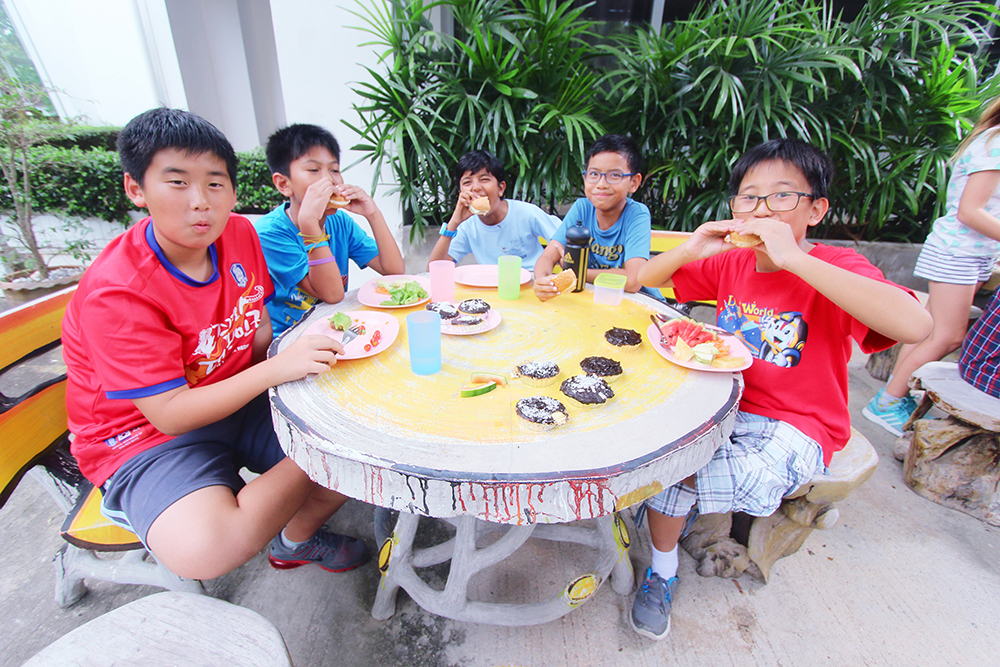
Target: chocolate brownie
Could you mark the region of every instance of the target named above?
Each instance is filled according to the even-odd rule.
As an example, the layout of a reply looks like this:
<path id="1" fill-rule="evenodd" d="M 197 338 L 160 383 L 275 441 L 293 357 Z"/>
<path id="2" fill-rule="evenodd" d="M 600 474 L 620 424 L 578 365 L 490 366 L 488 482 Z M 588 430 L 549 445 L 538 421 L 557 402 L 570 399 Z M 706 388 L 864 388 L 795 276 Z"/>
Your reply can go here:
<path id="1" fill-rule="evenodd" d="M 564 405 L 559 401 L 553 398 L 545 396 L 533 396 L 517 400 L 516 409 L 518 415 L 533 425 L 549 428 L 556 425 L 565 424 L 568 420 L 568 414 Z"/>
<path id="2" fill-rule="evenodd" d="M 561 393 L 583 405 L 593 406 L 605 403 L 608 399 L 614 397 L 614 392 L 604 379 L 590 375 L 577 375 L 564 380 L 561 386 Z"/>
<path id="3" fill-rule="evenodd" d="M 474 315 L 485 315 L 490 309 L 490 304 L 483 300 L 478 298 L 465 300 L 458 304 L 458 310 L 464 313 Z"/>
<path id="4" fill-rule="evenodd" d="M 442 320 L 450 320 L 457 317 L 459 314 L 457 307 L 452 304 L 445 302 L 431 302 L 425 305 L 426 310 L 437 312 L 440 314 Z"/>

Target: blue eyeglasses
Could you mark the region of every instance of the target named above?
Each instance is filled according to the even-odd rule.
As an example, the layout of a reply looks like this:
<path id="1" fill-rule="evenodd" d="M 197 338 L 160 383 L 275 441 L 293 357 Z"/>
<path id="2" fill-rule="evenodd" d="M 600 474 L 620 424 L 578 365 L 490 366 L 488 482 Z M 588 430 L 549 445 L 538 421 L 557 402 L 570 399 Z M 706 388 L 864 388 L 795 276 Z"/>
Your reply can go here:
<path id="1" fill-rule="evenodd" d="M 618 171 L 602 172 L 592 169 L 581 172 L 585 181 L 589 183 L 598 183 L 603 175 L 608 184 L 613 185 L 621 183 L 625 179 L 637 175 L 634 173 L 625 173 Z"/>

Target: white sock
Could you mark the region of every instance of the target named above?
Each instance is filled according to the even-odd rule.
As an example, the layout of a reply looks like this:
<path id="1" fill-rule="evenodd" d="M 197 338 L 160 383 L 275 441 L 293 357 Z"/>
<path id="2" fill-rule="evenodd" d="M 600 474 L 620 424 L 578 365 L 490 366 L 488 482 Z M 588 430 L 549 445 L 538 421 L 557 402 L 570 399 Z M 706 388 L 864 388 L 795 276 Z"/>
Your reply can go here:
<path id="1" fill-rule="evenodd" d="M 652 556 L 651 569 L 665 579 L 669 579 L 676 576 L 678 568 L 678 547 L 676 546 L 670 551 L 665 552 L 657 550 L 654 545 L 652 548 Z"/>
<path id="2" fill-rule="evenodd" d="M 300 546 L 304 542 L 294 542 L 288 539 L 285 534 L 285 530 L 283 530 L 279 535 L 281 543 L 285 548 L 294 550 L 296 548 Z"/>
<path id="3" fill-rule="evenodd" d="M 884 391 L 883 391 L 877 402 L 878 407 L 883 410 L 893 406 L 900 402 L 903 398 L 893 396 Z"/>

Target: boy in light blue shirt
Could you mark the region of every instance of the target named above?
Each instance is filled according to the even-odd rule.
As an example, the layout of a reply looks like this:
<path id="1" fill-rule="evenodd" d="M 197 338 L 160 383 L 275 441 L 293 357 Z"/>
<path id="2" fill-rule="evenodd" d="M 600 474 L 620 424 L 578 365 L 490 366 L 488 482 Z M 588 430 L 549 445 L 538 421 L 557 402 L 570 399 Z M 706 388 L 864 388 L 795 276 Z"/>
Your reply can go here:
<path id="1" fill-rule="evenodd" d="M 503 198 L 506 187 L 506 173 L 497 157 L 486 151 L 478 150 L 466 153 L 457 163 L 454 171 L 459 190 L 455 210 L 449 221 L 442 227 L 439 239 L 431 253 L 429 261 L 448 259 L 458 262 L 472 252 L 478 264 L 496 264 L 501 255 L 515 255 L 522 258 L 522 266 L 530 270 L 541 255 L 543 248 L 538 237 L 548 239 L 556 229 L 558 220 L 533 204 Z M 473 210 L 473 202 L 483 198 L 489 199 L 488 211 L 479 213 Z"/>
<path id="2" fill-rule="evenodd" d="M 646 205 L 629 198 L 641 185 L 643 164 L 639 149 L 631 139 L 622 135 L 604 135 L 596 140 L 586 154 L 587 168 L 583 173 L 585 196 L 574 203 L 535 266 L 535 291 L 540 300 L 547 300 L 559 294 L 550 277 L 556 264 L 561 263 L 565 254 L 566 234 L 568 228 L 579 223 L 588 229 L 592 236 L 586 280 L 592 284 L 600 273 L 610 272 L 626 276 L 625 291 L 632 293 L 641 291 L 663 301 L 661 292 L 641 286 L 637 278 L 640 267 L 648 261 L 651 244 L 651 216 Z"/>

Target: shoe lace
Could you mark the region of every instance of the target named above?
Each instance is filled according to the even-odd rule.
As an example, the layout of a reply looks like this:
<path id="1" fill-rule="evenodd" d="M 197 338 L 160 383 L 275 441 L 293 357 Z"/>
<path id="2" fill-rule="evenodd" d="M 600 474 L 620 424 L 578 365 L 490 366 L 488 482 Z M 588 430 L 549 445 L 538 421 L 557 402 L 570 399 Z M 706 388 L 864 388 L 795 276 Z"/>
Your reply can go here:
<path id="1" fill-rule="evenodd" d="M 656 583 L 653 585 L 654 577 L 648 577 L 643 581 L 642 588 L 642 592 L 645 598 L 653 597 L 658 603 L 662 604 L 666 602 L 672 602 L 672 597 L 669 582 L 661 577 L 656 577 Z M 661 590 L 653 592 L 654 585 Z"/>

